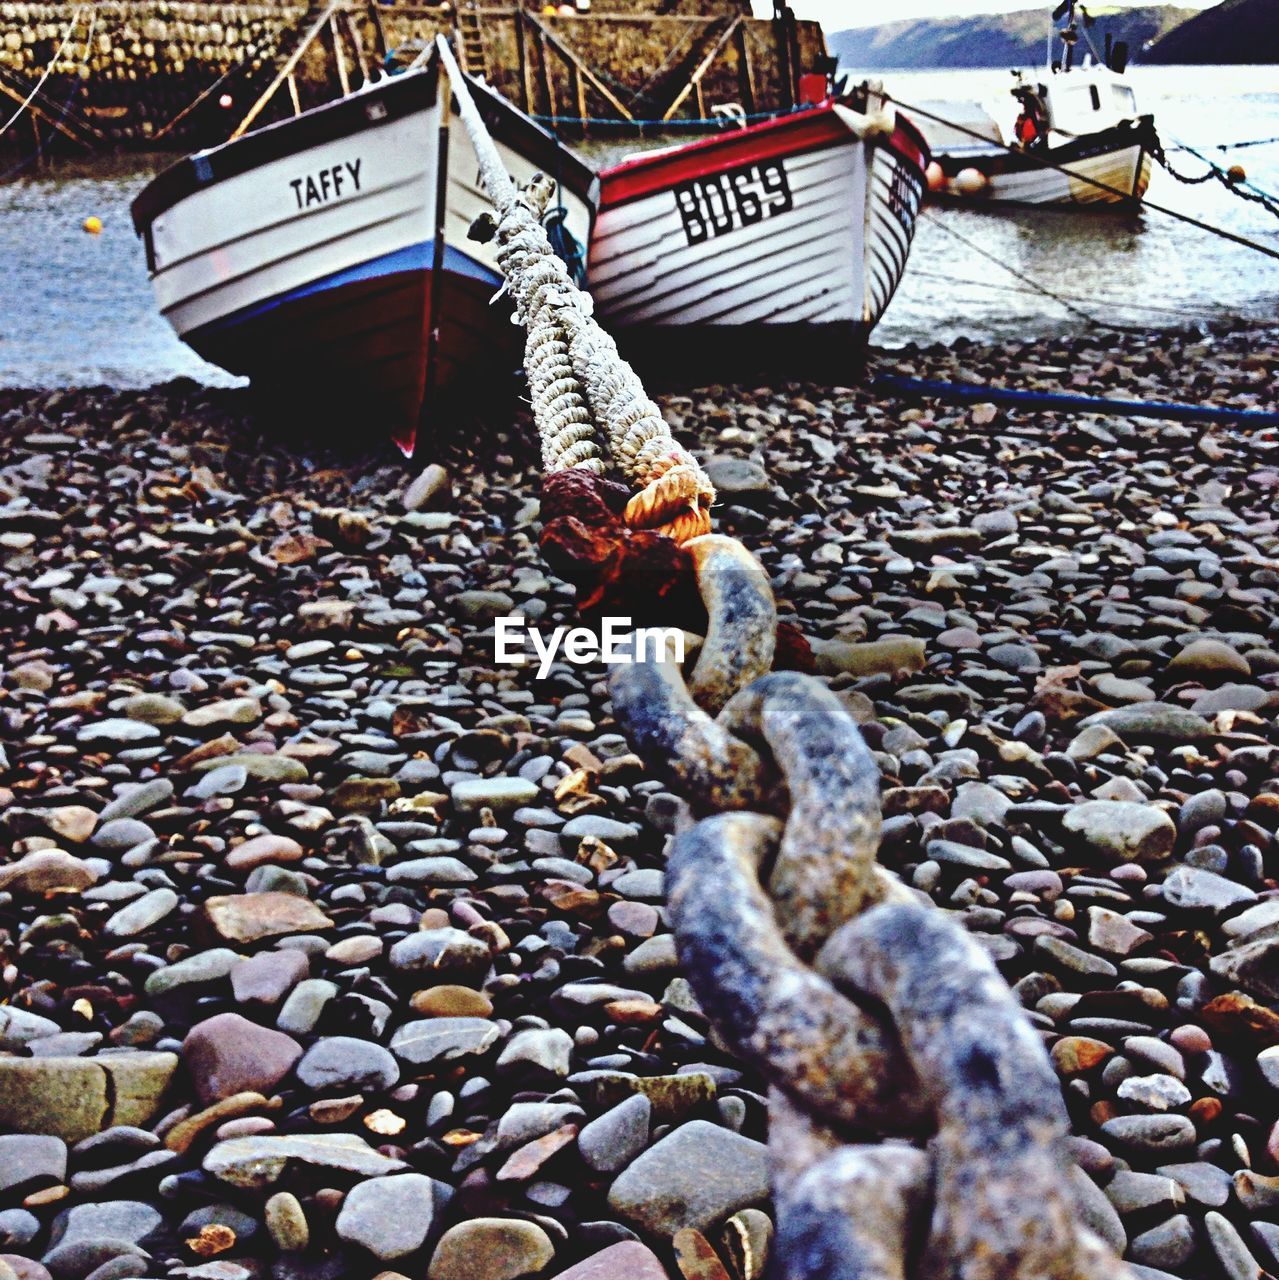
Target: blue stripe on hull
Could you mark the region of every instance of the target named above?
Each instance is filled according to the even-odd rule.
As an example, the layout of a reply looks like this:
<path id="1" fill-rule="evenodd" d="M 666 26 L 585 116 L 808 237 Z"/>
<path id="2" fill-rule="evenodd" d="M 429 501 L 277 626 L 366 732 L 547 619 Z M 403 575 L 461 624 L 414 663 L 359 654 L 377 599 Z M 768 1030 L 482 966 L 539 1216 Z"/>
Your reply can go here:
<path id="1" fill-rule="evenodd" d="M 431 271 L 434 261 L 434 241 L 424 241 L 356 265 L 239 310 L 201 327 L 200 333 L 208 334 L 236 327 L 288 304 L 352 284 L 407 272 Z M 442 264 L 445 272 L 455 274 L 496 289 L 502 284 L 500 275 L 454 247 L 446 245 Z"/>

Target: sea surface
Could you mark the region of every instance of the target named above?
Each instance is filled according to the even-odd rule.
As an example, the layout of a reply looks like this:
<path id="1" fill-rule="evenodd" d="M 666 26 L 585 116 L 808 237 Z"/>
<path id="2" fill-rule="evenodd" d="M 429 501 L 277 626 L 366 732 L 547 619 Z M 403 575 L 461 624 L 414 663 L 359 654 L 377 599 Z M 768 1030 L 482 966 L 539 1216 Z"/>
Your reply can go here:
<path id="1" fill-rule="evenodd" d="M 1090 319 L 1152 330 L 1228 317 L 1273 321 L 1279 314 L 1279 261 L 1147 209 L 1138 214 L 1086 211 L 993 212 L 928 208 L 920 226 L 904 282 L 874 337 L 879 345 L 1044 336 L 1087 327 Z M 129 203 L 152 175 L 174 157 L 129 156 L 59 164 L 35 174 L 0 176 L 0 385 L 49 386 L 105 383 L 135 388 L 182 374 L 222 385 L 236 380 L 206 364 L 181 344 L 155 310 L 141 249 L 130 224 Z M 1141 110 L 1152 112 L 1175 164 L 1190 175 L 1204 171 L 1201 161 L 1173 146 L 1185 143 L 1225 164 L 1241 163 L 1255 186 L 1279 195 L 1279 67 L 1133 68 L 1132 80 Z M 1185 187 L 1157 168 L 1148 199 L 1279 250 L 1279 218 L 1212 182 Z M 1011 77 L 1003 70 L 881 73 L 888 90 L 901 100 L 978 99 L 1003 91 Z M 102 219 L 102 234 L 88 235 L 81 227 L 89 215 Z M 1217 150 L 1223 145 L 1264 139 L 1267 145 Z"/>

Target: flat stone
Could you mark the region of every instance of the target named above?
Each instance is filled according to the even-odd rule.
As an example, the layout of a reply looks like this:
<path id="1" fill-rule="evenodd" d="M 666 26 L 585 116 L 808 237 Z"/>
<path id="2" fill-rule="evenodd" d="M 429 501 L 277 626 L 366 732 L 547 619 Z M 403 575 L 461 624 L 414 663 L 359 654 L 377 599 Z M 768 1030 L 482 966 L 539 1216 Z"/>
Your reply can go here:
<path id="1" fill-rule="evenodd" d="M 1265 1001 L 1279 1001 L 1279 935 L 1253 939 L 1231 947 L 1209 961 L 1213 973 Z"/>
<path id="2" fill-rule="evenodd" d="M 80 844 L 89 839 L 98 823 L 98 816 L 93 810 L 81 805 L 66 805 L 48 811 L 45 817 L 46 824 L 51 832 L 62 841 L 73 844 Z"/>
<path id="3" fill-rule="evenodd" d="M 347 1243 L 363 1249 L 382 1261 L 391 1261 L 413 1253 L 423 1246 L 432 1233 L 438 1217 L 452 1196 L 452 1188 L 419 1173 L 401 1173 L 371 1179 L 359 1184 L 348 1193 L 336 1222 L 337 1236 Z"/>
<path id="4" fill-rule="evenodd" d="M 178 909 L 180 901 L 176 892 L 167 888 L 157 888 L 136 899 L 112 915 L 103 926 L 104 936 L 115 938 L 130 938 L 145 933 Z"/>
<path id="5" fill-rule="evenodd" d="M 442 982 L 466 985 L 481 982 L 491 964 L 491 955 L 485 943 L 458 929 L 446 927 L 420 931 L 398 941 L 391 948 L 389 956 L 391 968 L 418 976 L 434 975 Z"/>
<path id="6" fill-rule="evenodd" d="M 556 1275 L 555 1280 L 668 1280 L 668 1273 L 656 1255 L 645 1245 L 637 1241 L 621 1241 L 604 1249 Z"/>
<path id="7" fill-rule="evenodd" d="M 1079 839 L 1091 853 L 1107 862 L 1130 862 L 1152 863 L 1166 859 L 1172 852 L 1176 839 L 1176 829 L 1171 819 L 1162 810 L 1149 805 L 1107 800 L 1094 800 L 1075 805 L 1068 809 L 1063 818 L 1063 828 Z"/>
<path id="8" fill-rule="evenodd" d="M 399 1066 L 390 1052 L 376 1043 L 347 1036 L 331 1036 L 318 1041 L 308 1049 L 297 1066 L 296 1073 L 299 1080 L 313 1090 L 353 1092 L 388 1090 L 394 1087 L 400 1076 Z"/>
<path id="9" fill-rule="evenodd" d="M 573 1043 L 572 1036 L 561 1028 L 528 1029 L 517 1032 L 504 1047 L 495 1065 L 498 1075 L 508 1075 L 531 1071 L 562 1078 L 569 1074 Z"/>
<path id="10" fill-rule="evenodd" d="M 67 1171 L 67 1144 L 60 1138 L 48 1135 L 26 1134 L 2 1134 L 0 1138 L 0 1193 L 15 1187 L 56 1184 L 65 1181 Z"/>
<path id="11" fill-rule="evenodd" d="M 1133 923 L 1120 913 L 1104 907 L 1094 905 L 1089 908 L 1088 942 L 1092 947 L 1109 955 L 1123 957 L 1130 955 L 1133 951 L 1153 941 L 1153 934 Z"/>
<path id="12" fill-rule="evenodd" d="M 160 730 L 154 726 L 141 721 L 122 717 L 106 719 L 81 726 L 76 735 L 77 742 L 86 746 L 124 746 L 145 742 L 150 742 L 160 738 Z"/>
<path id="13" fill-rule="evenodd" d="M 451 488 L 447 471 L 437 463 L 432 463 L 416 476 L 405 488 L 401 501 L 406 512 L 413 512 L 425 510 L 437 507 L 451 496 Z"/>
<path id="14" fill-rule="evenodd" d="M 1201 639 L 1190 642 L 1169 661 L 1166 668 L 1168 674 L 1178 678 L 1197 677 L 1201 679 L 1220 680 L 1235 676 L 1250 677 L 1251 667 L 1247 659 L 1232 646 L 1224 642 L 1210 639 Z"/>
<path id="15" fill-rule="evenodd" d="M 1195 1250 L 1195 1233 L 1189 1218 L 1183 1214 L 1178 1214 L 1135 1237 L 1129 1245 L 1129 1257 L 1135 1262 L 1165 1270 L 1172 1268 L 1178 1269 L 1188 1262 Z"/>
<path id="16" fill-rule="evenodd" d="M 145 985 L 147 996 L 158 997 L 171 992 L 179 992 L 185 987 L 196 988 L 216 984 L 227 978 L 234 966 L 243 959 L 239 953 L 228 948 L 215 948 L 190 955 L 148 975 Z"/>
<path id="17" fill-rule="evenodd" d="M 259 781 L 281 784 L 306 782 L 309 775 L 304 762 L 291 756 L 258 752 L 242 752 L 200 760 L 192 764 L 189 771 L 196 774 L 204 774 L 216 769 L 235 767 L 243 768 L 248 777 Z"/>
<path id="18" fill-rule="evenodd" d="M 279 892 L 262 892 L 238 895 L 209 897 L 204 906 L 204 919 L 214 934 L 223 940 L 241 943 L 251 943 L 270 937 L 296 933 L 319 932 L 332 927 L 332 921 L 315 903 L 294 894 Z"/>
<path id="19" fill-rule="evenodd" d="M 854 643 L 836 640 L 815 640 L 812 645 L 818 674 L 834 675 L 845 673 L 862 676 L 882 673 L 886 674 L 913 673 L 923 670 L 926 660 L 926 647 L 924 641 L 916 637 L 899 636 L 881 638 L 875 641 Z"/>
<path id="20" fill-rule="evenodd" d="M 980 871 L 1004 871 L 1011 870 L 1011 862 L 999 855 L 990 853 L 981 849 L 949 840 L 942 839 L 929 842 L 926 849 L 927 857 L 944 864 Z"/>
<path id="21" fill-rule="evenodd" d="M 1233 1185 L 1231 1176 L 1227 1171 L 1205 1162 L 1191 1162 L 1159 1166 L 1155 1172 L 1174 1181 L 1190 1199 L 1201 1205 L 1211 1208 L 1223 1207 L 1229 1200 Z"/>
<path id="22" fill-rule="evenodd" d="M 229 1139 L 214 1146 L 202 1161 L 204 1170 L 229 1185 L 247 1189 L 263 1188 L 277 1182 L 292 1161 L 314 1168 L 368 1177 L 377 1177 L 402 1171 L 407 1167 L 404 1162 L 380 1154 L 356 1134 L 261 1135 Z"/>
<path id="23" fill-rule="evenodd" d="M 290 990 L 309 975 L 309 960 L 304 952 L 292 950 L 263 952 L 240 961 L 231 969 L 230 976 L 232 991 L 237 1003 L 272 1006 L 280 1002 Z"/>
<path id="24" fill-rule="evenodd" d="M 202 729 L 213 727 L 223 727 L 256 723 L 262 717 L 262 706 L 256 698 L 242 697 L 216 701 L 188 711 L 182 717 L 182 723 L 188 728 Z"/>
<path id="25" fill-rule="evenodd" d="M 479 1217 L 462 1222 L 446 1231 L 433 1252 L 427 1273 L 428 1280 L 512 1280 L 542 1272 L 554 1259 L 554 1248 L 545 1231 L 535 1223 L 524 1220 Z"/>
<path id="26" fill-rule="evenodd" d="M 691 1112 L 714 1101 L 718 1091 L 714 1078 L 706 1072 L 694 1071 L 678 1074 L 648 1077 L 640 1077 L 622 1073 L 602 1071 L 591 1074 L 581 1085 L 597 1110 L 610 1107 L 637 1093 L 647 1098 L 651 1104 L 656 1122 L 664 1124 L 679 1123 Z"/>
<path id="27" fill-rule="evenodd" d="M 437 856 L 409 860 L 391 866 L 387 871 L 387 882 L 394 884 L 416 884 L 432 886 L 453 886 L 471 883 L 478 879 L 477 873 L 456 857 Z"/>
<path id="28" fill-rule="evenodd" d="M 9 1051 L 19 1050 L 34 1041 L 58 1034 L 62 1030 L 57 1022 L 16 1006 L 0 1006 L 0 1050 Z"/>
<path id="29" fill-rule="evenodd" d="M 628 1221 L 659 1237 L 669 1237 L 685 1226 L 708 1232 L 736 1210 L 766 1202 L 769 1192 L 766 1146 L 709 1122 L 694 1120 L 677 1127 L 627 1167 L 614 1182 L 608 1196 L 610 1207 Z"/>
<path id="30" fill-rule="evenodd" d="M 1172 1076 L 1161 1074 L 1128 1077 L 1119 1084 L 1117 1095 L 1120 1099 L 1159 1112 L 1167 1111 L 1189 1104 L 1192 1095 L 1186 1086 Z"/>
<path id="31" fill-rule="evenodd" d="M 117 818 L 101 823 L 92 839 L 93 847 L 110 852 L 125 852 L 154 838 L 154 832 L 148 824 L 136 818 Z"/>
<path id="32" fill-rule="evenodd" d="M 479 1018 L 432 1018 L 405 1023 L 391 1036 L 390 1049 L 400 1059 L 415 1066 L 451 1061 L 464 1056 L 482 1054 L 499 1039 L 500 1029 L 495 1022 Z"/>
<path id="33" fill-rule="evenodd" d="M 16 895 L 41 895 L 53 892 L 79 892 L 90 887 L 98 881 L 97 873 L 79 858 L 59 849 L 46 849 L 30 853 L 0 868 L 0 891 L 7 891 Z"/>
<path id="34" fill-rule="evenodd" d="M 522 777 L 500 777 L 466 780 L 455 783 L 450 791 L 453 806 L 460 813 L 476 812 L 485 807 L 498 811 L 512 810 L 523 805 L 530 805 L 536 802 L 540 794 L 536 784 Z"/>
<path id="35" fill-rule="evenodd" d="M 245 841 L 232 848 L 225 858 L 226 868 L 233 870 L 251 870 L 257 866 L 269 863 L 290 863 L 298 861 L 304 856 L 304 849 L 298 842 L 290 837 L 273 834 L 265 834 Z"/>
<path id="36" fill-rule="evenodd" d="M 582 1128 L 578 1136 L 579 1150 L 587 1166 L 599 1173 L 616 1173 L 637 1157 L 647 1145 L 651 1128 L 652 1104 L 644 1094 L 636 1094 L 611 1108 Z"/>
<path id="37" fill-rule="evenodd" d="M 1102 1131 L 1122 1147 L 1129 1150 L 1163 1156 L 1193 1149 L 1196 1138 L 1194 1126 L 1186 1116 L 1170 1115 L 1133 1115 L 1116 1117 L 1102 1124 Z"/>
<path id="38" fill-rule="evenodd" d="M 1235 907 L 1257 901 L 1257 893 L 1225 877 L 1198 867 L 1184 865 L 1173 868 L 1161 886 L 1162 896 L 1169 905 L 1184 910 L 1203 910 L 1218 914 Z"/>
<path id="39" fill-rule="evenodd" d="M 1185 1194 L 1181 1186 L 1172 1179 L 1164 1176 L 1119 1170 L 1105 1187 L 1105 1195 L 1120 1215 L 1126 1216 L 1157 1211 L 1167 1216 L 1184 1206 Z"/>
<path id="40" fill-rule="evenodd" d="M 1264 1272 L 1232 1223 L 1223 1215 L 1214 1211 L 1205 1213 L 1204 1222 L 1210 1247 L 1226 1280 L 1254 1280 Z"/>
<path id="41" fill-rule="evenodd" d="M 467 1017 L 488 1018 L 493 1012 L 492 1000 L 482 992 L 455 984 L 445 984 L 413 993 L 409 1004 L 415 1012 L 425 1017 Z"/>
<path id="42" fill-rule="evenodd" d="M 113 1054 L 90 1059 L 77 1057 L 0 1058 L 0 1128 L 11 1132 L 52 1135 L 75 1143 L 116 1124 L 146 1125 L 155 1115 L 176 1071 L 178 1060 L 173 1053 L 138 1052 Z"/>
<path id="43" fill-rule="evenodd" d="M 1197 742 L 1208 738 L 1212 732 L 1211 724 L 1196 714 L 1168 703 L 1155 701 L 1130 704 L 1090 715 L 1081 722 L 1081 728 L 1096 724 L 1111 729 L 1126 741 L 1180 744 Z"/>

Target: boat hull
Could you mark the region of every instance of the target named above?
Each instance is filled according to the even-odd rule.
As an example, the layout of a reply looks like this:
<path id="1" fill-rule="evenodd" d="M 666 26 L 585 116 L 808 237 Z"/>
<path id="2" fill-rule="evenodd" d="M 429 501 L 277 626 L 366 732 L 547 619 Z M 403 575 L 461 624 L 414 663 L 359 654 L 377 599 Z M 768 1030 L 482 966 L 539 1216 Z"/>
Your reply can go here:
<path id="1" fill-rule="evenodd" d="M 159 307 L 177 333 L 203 357 L 271 392 L 273 401 L 389 434 L 410 453 L 425 407 L 480 361 L 512 361 L 517 345 L 508 307 L 487 305 L 502 281 L 491 246 L 471 242 L 465 233 L 476 215 L 490 207 L 478 184 L 474 156 L 460 122 L 451 123 L 444 75 L 432 64 L 189 160 L 157 179 L 135 204 L 135 220 L 144 235 Z M 561 155 L 555 141 L 486 90 L 476 87 L 500 151 L 517 181 L 543 168 L 572 172 L 560 195 L 569 229 L 585 245 L 592 217 L 588 170 Z"/>
<path id="2" fill-rule="evenodd" d="M 987 179 L 984 188 L 963 195 L 954 190 L 954 183 L 936 197 L 949 202 L 973 205 L 990 204 L 1080 206 L 1119 206 L 1135 204 L 1145 195 L 1151 177 L 1155 139 L 1152 126 L 1145 120 L 1035 152 L 1004 151 L 975 154 L 938 154 L 934 156 L 949 181 L 966 169 L 975 169 Z"/>
<path id="3" fill-rule="evenodd" d="M 798 377 L 846 369 L 891 298 L 903 272 L 923 191 L 923 143 L 904 123 L 874 122 L 840 105 L 828 105 L 666 152 L 644 154 L 604 172 L 590 259 L 590 286 L 602 322 L 616 334 L 622 353 L 643 367 L 682 379 L 782 369 Z"/>

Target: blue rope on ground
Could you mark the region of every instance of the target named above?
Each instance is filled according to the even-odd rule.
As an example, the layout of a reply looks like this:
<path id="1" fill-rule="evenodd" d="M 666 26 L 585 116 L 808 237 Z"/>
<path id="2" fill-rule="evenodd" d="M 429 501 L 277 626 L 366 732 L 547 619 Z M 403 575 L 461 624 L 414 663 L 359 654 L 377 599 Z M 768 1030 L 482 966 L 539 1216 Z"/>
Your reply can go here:
<path id="1" fill-rule="evenodd" d="M 1114 415 L 1221 423 L 1236 423 L 1261 427 L 1279 427 L 1279 412 L 1214 406 L 1199 406 L 1185 403 L 1129 401 L 1090 396 L 1021 390 L 914 378 L 892 374 L 877 374 L 873 380 L 873 388 L 912 397 L 933 398 L 956 403 L 991 403 L 1008 407 L 1060 411 L 1073 413 L 1090 412 Z"/>

